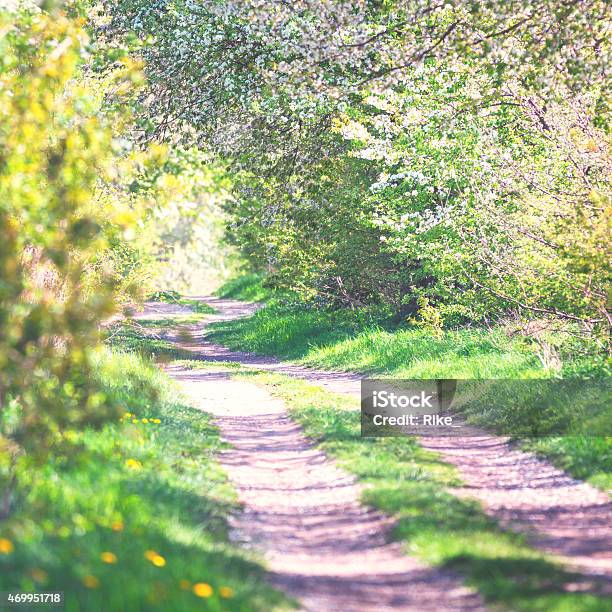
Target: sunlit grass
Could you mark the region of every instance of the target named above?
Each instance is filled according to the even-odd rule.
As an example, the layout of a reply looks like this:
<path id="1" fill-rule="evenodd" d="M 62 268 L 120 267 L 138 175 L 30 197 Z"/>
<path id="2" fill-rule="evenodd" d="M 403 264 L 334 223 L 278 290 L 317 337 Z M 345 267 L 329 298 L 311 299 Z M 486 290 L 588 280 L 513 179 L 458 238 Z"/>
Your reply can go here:
<path id="1" fill-rule="evenodd" d="M 612 495 L 612 437 L 592 436 L 548 436 L 525 443 L 526 448 L 546 456 L 559 466 L 578 478 L 582 479 Z"/>
<path id="2" fill-rule="evenodd" d="M 509 338 L 502 328 L 482 329 L 470 328 L 446 331 L 436 337 L 424 329 L 394 327 L 382 317 L 376 325 L 376 311 L 333 311 L 317 310 L 298 305 L 288 306 L 274 301 L 251 317 L 212 324 L 209 338 L 232 349 L 286 358 L 313 367 L 329 370 L 352 371 L 371 376 L 401 378 L 530 379 L 560 375 L 545 369 L 532 346 L 523 339 Z M 527 442 L 529 448 L 542 454 L 573 475 L 607 490 L 612 484 L 612 438 L 589 435 L 563 435 Z M 478 420 L 479 424 L 501 433 L 513 433 L 513 429 L 503 425 L 512 421 L 512 402 L 501 403 Z M 567 375 L 606 376 L 606 365 L 600 360 L 580 356 L 567 364 Z"/>
<path id="3" fill-rule="evenodd" d="M 409 378 L 428 378 L 443 377 L 466 378 L 540 377 L 547 374 L 534 352 L 522 342 L 511 340 L 500 331 L 472 329 L 449 331 L 438 337 L 422 329 L 382 327 L 371 322 L 375 314 L 344 311 L 327 312 L 310 309 L 287 308 L 272 304 L 247 318 L 213 323 L 211 338 L 231 348 L 275 355 L 296 360 L 309 365 L 330 369 L 347 370 Z"/>
<path id="4" fill-rule="evenodd" d="M 215 293 L 222 298 L 228 298 L 254 302 L 261 302 L 266 301 L 274 295 L 274 291 L 264 285 L 264 276 L 262 275 L 253 273 L 236 277 L 225 282 Z"/>
<path id="5" fill-rule="evenodd" d="M 43 466 L 32 465 L 21 477 L 13 515 L 1 524 L 0 535 L 13 549 L 0 550 L 0 590 L 65 591 L 66 610 L 266 610 L 284 607 L 286 599 L 267 585 L 258 560 L 229 543 L 227 517 L 236 507 L 236 495 L 214 457 L 223 445 L 208 415 L 183 403 L 168 378 L 137 355 L 107 351 L 100 352 L 96 369 L 108 393 L 124 407 L 122 418 L 99 431 L 85 430 L 75 442 L 83 446 L 84 454 L 58 455 Z"/>
<path id="6" fill-rule="evenodd" d="M 363 372 L 384 374 L 404 378 L 462 378 L 535 377 L 543 375 L 543 371 L 534 354 L 518 344 L 510 342 L 500 334 L 474 330 L 449 331 L 440 338 L 434 338 L 426 331 L 415 329 L 392 331 L 375 329 L 361 331 L 355 336 L 330 345 L 312 347 L 301 360 L 306 364 L 335 369 L 352 369 Z"/>

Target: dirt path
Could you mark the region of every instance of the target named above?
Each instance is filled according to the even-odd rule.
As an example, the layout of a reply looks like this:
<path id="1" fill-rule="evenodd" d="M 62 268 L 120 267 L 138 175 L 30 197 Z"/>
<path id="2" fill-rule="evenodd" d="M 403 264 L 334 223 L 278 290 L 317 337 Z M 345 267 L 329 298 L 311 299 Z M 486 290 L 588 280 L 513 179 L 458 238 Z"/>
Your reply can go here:
<path id="1" fill-rule="evenodd" d="M 392 519 L 359 503 L 360 488 L 353 478 L 340 469 L 304 436 L 299 426 L 288 417 L 283 402 L 252 383 L 233 380 L 224 368 L 196 370 L 169 363 L 163 368 L 177 381 L 193 405 L 213 414 L 224 438 L 233 447 L 221 454 L 221 462 L 238 491 L 244 510 L 231 519 L 234 537 L 264 553 L 269 569 L 270 581 L 300 602 L 302 609 L 314 612 L 338 612 L 390 610 L 422 611 L 447 610 L 485 610 L 480 596 L 465 586 L 453 572 L 431 568 L 405 554 L 400 543 L 391 542 Z M 175 305 L 151 304 L 138 318 L 170 318 L 187 314 L 183 308 Z M 250 308 L 234 302 L 216 303 L 225 318 L 251 312 Z"/>
<path id="2" fill-rule="evenodd" d="M 185 369 L 171 364 L 165 368 L 179 383 L 194 405 L 214 414 L 224 438 L 233 448 L 221 454 L 221 462 L 238 491 L 245 510 L 232 520 L 236 538 L 264 552 L 270 571 L 271 582 L 301 602 L 304 610 L 338 612 L 388 610 L 481 610 L 482 604 L 479 597 L 461 584 L 460 580 L 452 573 L 427 567 L 404 554 L 401 545 L 389 542 L 390 519 L 359 503 L 360 489 L 352 478 L 338 468 L 303 435 L 299 426 L 289 419 L 283 403 L 252 383 L 232 380 L 226 371 Z"/>
<path id="3" fill-rule="evenodd" d="M 229 382 L 225 373 L 208 371 L 204 373 L 173 371 L 174 376 L 191 385 L 195 376 L 200 384 L 194 398 L 203 393 L 225 394 L 228 400 L 207 401 L 207 411 L 215 404 L 224 406 L 219 422 L 226 437 L 236 448 L 234 458 L 225 463 L 237 483 L 249 510 L 238 527 L 255 541 L 259 533 L 274 547 L 270 552 L 278 583 L 317 609 L 352 609 L 344 605 L 339 607 L 321 606 L 324 599 L 311 602 L 306 597 L 315 584 L 329 584 L 329 593 L 335 592 L 333 581 L 340 579 L 332 573 L 314 580 L 305 568 L 316 562 L 316 573 L 328 566 L 318 556 L 324 552 L 326 538 L 336 534 L 350 547 L 351 538 L 356 538 L 358 552 L 353 548 L 348 558 L 330 556 L 332 566 L 356 567 L 355 556 L 362 555 L 361 568 L 383 567 L 375 555 L 382 554 L 384 567 L 410 562 L 392 545 L 378 546 L 385 520 L 369 513 L 357 503 L 358 490 L 313 448 L 286 416 L 278 400 L 253 401 L 251 397 L 261 397 L 262 391 L 244 383 Z M 501 436 L 425 438 L 420 441 L 424 447 L 438 452 L 458 469 L 467 486 L 455 493 L 479 499 L 487 512 L 505 525 L 526 532 L 534 544 L 563 559 L 568 566 L 603 582 L 612 594 L 612 504 L 606 495 L 587 484 L 576 480 L 530 453 L 518 450 Z M 317 371 L 268 357 L 232 351 L 206 341 L 204 329 L 199 328 L 187 347 L 196 358 L 212 361 L 237 361 L 244 365 L 306 379 L 331 391 L 360 396 L 360 377 L 356 374 Z M 402 585 L 394 596 L 392 580 L 384 600 L 387 607 L 413 609 L 414 600 L 406 600 L 405 581 L 410 580 L 410 592 L 422 591 L 417 598 L 421 610 L 431 601 L 438 610 L 448 603 L 451 608 L 467 609 L 479 605 L 475 599 L 452 587 L 452 598 L 437 599 L 448 588 L 442 585 L 451 578 L 428 570 L 405 567 L 397 579 Z M 205 301 L 219 311 L 208 320 L 228 320 L 252 314 L 256 305 L 207 297 Z M 374 584 L 386 584 L 383 576 L 372 577 L 363 573 L 361 587 L 354 586 L 355 601 L 362 601 Z M 278 567 L 287 568 L 302 554 L 307 555 L 295 574 L 278 572 Z M 305 534 L 311 524 L 322 530 L 315 539 Z M 348 509 L 361 521 L 343 521 Z M 244 407 L 252 405 L 256 413 L 241 417 Z M 355 584 L 355 576 L 346 579 L 346 588 Z M 334 500 L 329 507 L 322 491 Z M 385 555 L 399 555 L 393 563 Z M 589 583 L 581 583 L 577 588 L 588 589 Z M 287 451 L 276 450 L 280 442 Z M 320 463 L 322 472 L 314 470 Z M 401 593 L 403 599 L 393 599 Z"/>

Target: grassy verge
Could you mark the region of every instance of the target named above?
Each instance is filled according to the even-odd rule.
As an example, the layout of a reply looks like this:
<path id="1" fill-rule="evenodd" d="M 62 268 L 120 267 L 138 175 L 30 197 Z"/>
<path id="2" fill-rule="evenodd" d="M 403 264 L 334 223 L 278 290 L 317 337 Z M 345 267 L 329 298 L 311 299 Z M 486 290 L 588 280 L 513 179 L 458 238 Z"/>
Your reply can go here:
<path id="1" fill-rule="evenodd" d="M 105 330 L 105 342 L 107 346 L 122 352 L 136 354 L 148 359 L 152 359 L 163 362 L 179 358 L 186 358 L 189 353 L 164 337 L 164 330 L 173 329 L 177 324 L 176 320 L 151 320 L 153 321 L 125 322 L 118 322 Z"/>
<path id="2" fill-rule="evenodd" d="M 372 311 L 325 311 L 284 305 L 276 299 L 250 317 L 211 325 L 211 339 L 230 348 L 291 359 L 309 366 L 330 370 L 356 371 L 368 375 L 397 378 L 524 379 L 547 378 L 553 375 L 605 377 L 610 375 L 609 364 L 597 357 L 569 357 L 561 373 L 545 369 L 536 352 L 536 347 L 523 338 L 511 338 L 501 329 L 468 329 L 450 330 L 436 336 L 423 329 L 395 327 Z M 612 437 L 581 435 L 589 429 L 589 423 L 582 422 L 579 429 L 569 429 L 563 434 L 523 442 L 527 447 L 547 457 L 571 474 L 605 490 L 612 488 Z M 496 410 L 485 411 L 473 421 L 500 433 L 513 433 L 517 431 L 509 425 L 514 421 L 512 401 Z M 610 409 L 603 404 L 592 415 L 601 431 L 603 419 L 610 422 Z M 559 413 L 572 412 L 566 405 L 559 408 Z"/>
<path id="3" fill-rule="evenodd" d="M 175 304 L 188 307 L 195 313 L 200 314 L 213 314 L 216 312 L 214 308 L 202 301 L 182 296 L 177 291 L 157 291 L 147 298 L 152 301 Z"/>
<path id="4" fill-rule="evenodd" d="M 275 291 L 264 284 L 264 276 L 260 274 L 252 273 L 228 280 L 215 292 L 219 297 L 254 302 L 266 302 L 274 297 Z"/>
<path id="5" fill-rule="evenodd" d="M 272 304 L 247 318 L 213 323 L 211 338 L 231 348 L 297 360 L 308 365 L 329 369 L 358 371 L 365 373 L 407 378 L 457 377 L 462 378 L 539 377 L 545 373 L 535 353 L 522 343 L 510 340 L 501 331 L 476 330 L 470 329 L 446 332 L 442 337 L 434 337 L 426 331 L 418 329 L 386 329 L 374 323 L 374 315 L 368 312 L 333 311 L 329 312 L 310 309 L 288 308 L 278 304 Z"/>
<path id="6" fill-rule="evenodd" d="M 222 443 L 208 415 L 181 402 L 167 377 L 138 355 L 105 350 L 100 354 L 97 370 L 107 390 L 124 408 L 124 417 L 98 431 L 85 430 L 76 441 L 85 451 L 72 457 L 62 455 L 22 473 L 13 515 L 0 523 L 0 590 L 43 591 L 64 591 L 67 611 L 88 610 L 268 610 L 287 607 L 285 598 L 266 584 L 258 561 L 229 543 L 226 519 L 236 503 L 235 494 L 214 458 Z"/>
<path id="7" fill-rule="evenodd" d="M 188 342 L 192 339 L 191 329 L 206 318 L 206 313 L 196 312 L 165 319 L 129 319 L 116 321 L 104 329 L 104 341 L 106 345 L 124 352 L 135 353 L 159 362 L 166 362 L 173 359 L 188 358 L 193 355 L 188 351 L 182 349 L 168 339 L 168 335 L 178 333 L 181 340 Z"/>
<path id="8" fill-rule="evenodd" d="M 524 442 L 522 447 L 533 451 L 545 457 L 575 477 L 586 481 L 612 495 L 612 437 L 590 436 L 551 436 Z"/>
<path id="9" fill-rule="evenodd" d="M 418 556 L 435 566 L 451 568 L 459 573 L 484 596 L 487 602 L 502 609 L 537 611 L 602 611 L 608 609 L 610 601 L 596 595 L 565 591 L 580 579 L 563 570 L 549 558 L 527 545 L 522 536 L 500 529 L 495 521 L 486 516 L 476 502 L 460 499 L 451 494 L 460 483 L 455 470 L 432 453 L 423 450 L 412 438 L 360 438 L 359 417 L 356 400 L 331 394 L 304 382 L 279 375 L 242 370 L 234 374 L 263 385 L 285 401 L 292 417 L 300 423 L 308 436 L 317 440 L 324 451 L 336 459 L 343 468 L 357 476 L 366 487 L 363 496 L 364 502 L 398 518 L 395 537 L 404 543 L 408 553 Z"/>

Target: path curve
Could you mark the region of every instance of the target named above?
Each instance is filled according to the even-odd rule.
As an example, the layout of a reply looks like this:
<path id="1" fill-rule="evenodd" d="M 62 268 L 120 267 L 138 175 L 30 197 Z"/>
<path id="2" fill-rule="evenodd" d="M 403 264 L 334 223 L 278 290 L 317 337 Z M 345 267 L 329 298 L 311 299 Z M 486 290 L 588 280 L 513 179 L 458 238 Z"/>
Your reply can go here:
<path id="1" fill-rule="evenodd" d="M 527 533 L 532 544 L 562 559 L 567 566 L 603 584 L 605 592 L 612 594 L 612 504 L 607 495 L 584 482 L 578 481 L 532 453 L 519 450 L 505 437 L 488 435 L 481 437 L 427 437 L 420 440 L 422 447 L 439 453 L 447 461 L 456 466 L 465 484 L 463 489 L 452 491 L 456 494 L 478 499 L 488 514 L 496 518 L 502 525 Z M 344 393 L 360 397 L 360 376 L 352 373 L 320 371 L 268 357 L 230 350 L 207 340 L 205 326 L 192 328 L 191 340 L 184 347 L 192 353 L 194 358 L 209 361 L 236 361 L 246 366 L 302 378 L 336 393 Z M 217 314 L 209 316 L 207 322 L 229 320 L 253 314 L 259 305 L 207 296 L 201 298 L 217 310 Z M 587 582 L 576 586 L 582 589 L 590 588 Z M 148 317 L 146 310 L 142 318 Z"/>
<path id="2" fill-rule="evenodd" d="M 368 612 L 396 610 L 419 612 L 449 610 L 479 611 L 485 609 L 480 595 L 464 585 L 455 572 L 430 567 L 406 555 L 401 544 L 390 539 L 394 520 L 360 503 L 361 488 L 354 478 L 339 468 L 304 435 L 300 427 L 288 417 L 284 403 L 253 383 L 233 380 L 225 368 L 200 370 L 168 362 L 163 369 L 177 381 L 192 405 L 214 415 L 222 436 L 232 447 L 220 454 L 220 461 L 237 490 L 244 510 L 230 519 L 234 539 L 263 552 L 268 565 L 270 582 L 296 599 L 304 610 L 315 612 Z M 187 313 L 179 304 L 148 304 L 140 319 L 180 317 Z M 231 301 L 217 316 L 235 316 L 253 311 Z M 178 333 L 176 338 L 185 347 L 185 336 Z"/>

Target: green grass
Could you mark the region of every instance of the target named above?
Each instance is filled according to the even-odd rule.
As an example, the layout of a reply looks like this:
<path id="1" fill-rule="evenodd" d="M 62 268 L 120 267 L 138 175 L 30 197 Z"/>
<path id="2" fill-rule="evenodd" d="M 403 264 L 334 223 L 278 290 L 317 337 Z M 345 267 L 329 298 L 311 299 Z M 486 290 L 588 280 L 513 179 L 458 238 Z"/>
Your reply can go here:
<path id="1" fill-rule="evenodd" d="M 210 339 L 231 348 L 290 359 L 309 366 L 330 370 L 354 371 L 371 376 L 414 379 L 452 378 L 469 379 L 533 379 L 550 377 L 553 373 L 543 367 L 533 346 L 521 338 L 511 338 L 501 329 L 478 329 L 470 328 L 446 331 L 437 336 L 418 328 L 394 328 L 386 318 L 377 318 L 374 311 L 333 311 L 317 310 L 298 305 L 287 306 L 277 301 L 273 301 L 250 317 L 212 324 Z M 609 406 L 602 401 L 586 422 L 571 417 L 572 405 L 559 405 L 558 422 L 564 414 L 572 424 L 567 430 L 555 429 L 555 433 L 563 431 L 564 435 L 526 441 L 526 445 L 576 476 L 606 490 L 612 486 L 612 437 L 581 434 L 597 422 L 598 431 L 608 431 L 611 417 Z M 470 415 L 474 422 L 499 433 L 517 434 L 514 402 L 499 400 L 490 405 L 494 408 Z M 609 375 L 609 367 L 598 358 L 576 357 L 568 360 L 564 372 L 570 377 L 577 373 L 597 378 Z M 531 415 L 540 420 L 537 412 Z"/>
<path id="2" fill-rule="evenodd" d="M 181 402 L 168 378 L 138 355 L 105 350 L 100 355 L 96 369 L 108 394 L 131 415 L 106 425 L 101 431 L 87 430 L 77 436 L 84 451 L 71 457 L 59 455 L 40 466 L 32 466 L 20 475 L 14 513 L 0 524 L 0 537 L 12 541 L 14 552 L 0 555 L 0 590 L 43 591 L 65 591 L 66 611 L 129 610 L 271 610 L 289 607 L 286 598 L 267 585 L 259 560 L 229 543 L 227 517 L 236 507 L 236 495 L 214 457 L 223 445 L 208 415 Z M 199 583 L 210 585 L 213 594 L 202 599 L 193 592 L 192 585 Z"/>
<path id="3" fill-rule="evenodd" d="M 535 611 L 601 611 L 609 609 L 610 601 L 593 594 L 565 592 L 564 586 L 581 580 L 560 567 L 550 558 L 527 545 L 522 536 L 499 528 L 495 521 L 487 517 L 476 502 L 460 499 L 452 494 L 454 488 L 461 484 L 455 469 L 440 460 L 438 456 L 423 449 L 411 438 L 383 438 L 369 439 L 360 437 L 360 419 L 356 400 L 328 393 L 304 382 L 279 375 L 244 370 L 233 374 L 263 385 L 285 401 L 293 418 L 301 424 L 309 437 L 316 439 L 323 450 L 338 461 L 343 468 L 356 475 L 365 486 L 362 501 L 398 518 L 394 538 L 404 543 L 407 554 L 416 555 L 434 566 L 454 569 L 484 596 L 487 602 L 503 609 Z"/>
<path id="4" fill-rule="evenodd" d="M 150 301 L 168 303 L 172 303 L 188 307 L 195 313 L 202 314 L 213 314 L 217 311 L 213 307 L 200 300 L 182 296 L 176 291 L 167 290 L 165 291 L 158 291 L 150 295 L 147 299 Z"/>
<path id="5" fill-rule="evenodd" d="M 612 494 L 612 437 L 584 436 L 551 436 L 525 442 L 523 446 L 550 459 L 552 462 L 577 478 L 585 480 L 594 486 Z"/>
<path id="6" fill-rule="evenodd" d="M 370 312 L 358 313 L 347 311 L 324 311 L 301 308 L 288 308 L 275 303 L 258 311 L 251 317 L 211 324 L 212 339 L 231 348 L 294 359 L 306 364 L 327 369 L 348 370 L 406 378 L 487 378 L 540 377 L 546 374 L 534 352 L 524 343 L 507 338 L 501 330 L 494 331 L 474 329 L 449 331 L 436 338 L 423 329 L 386 329 L 373 323 L 373 316 Z"/>
<path id="7" fill-rule="evenodd" d="M 252 273 L 228 280 L 215 292 L 218 297 L 225 298 L 229 298 L 252 302 L 264 302 L 269 300 L 275 295 L 275 291 L 268 287 L 264 286 L 264 276 L 260 274 Z"/>
<path id="8" fill-rule="evenodd" d="M 144 321 L 138 324 L 122 321 L 114 324 L 104 331 L 104 340 L 106 345 L 128 353 L 134 353 L 160 362 L 164 362 L 172 359 L 187 358 L 190 354 L 162 336 L 159 330 L 175 328 L 175 323 L 168 320 Z"/>

